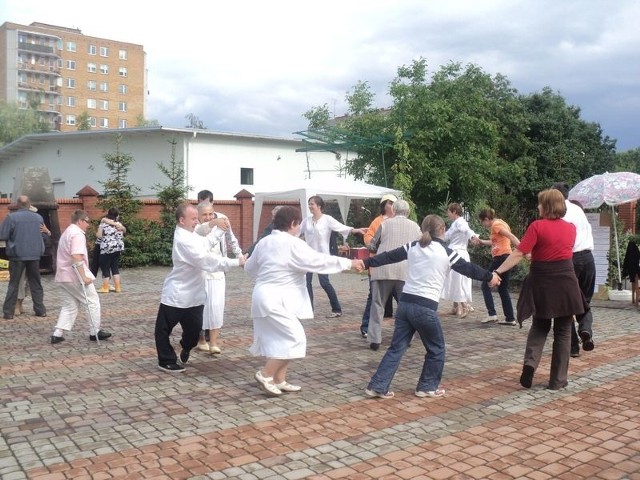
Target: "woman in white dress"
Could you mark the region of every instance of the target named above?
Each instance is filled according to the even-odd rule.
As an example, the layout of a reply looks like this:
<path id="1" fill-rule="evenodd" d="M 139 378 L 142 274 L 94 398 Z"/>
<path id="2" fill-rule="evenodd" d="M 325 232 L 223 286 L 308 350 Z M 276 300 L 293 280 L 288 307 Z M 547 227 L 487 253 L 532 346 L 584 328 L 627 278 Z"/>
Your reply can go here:
<path id="1" fill-rule="evenodd" d="M 456 203 L 450 203 L 447 208 L 446 212 L 448 219 L 452 221 L 451 225 L 445 233 L 445 240 L 448 242 L 449 248 L 455 251 L 469 263 L 470 257 L 467 248 L 470 239 L 476 235 L 462 216 L 462 208 L 460 204 Z M 451 313 L 457 315 L 462 318 L 466 317 L 473 309 L 471 305 L 472 299 L 472 279 L 451 270 L 445 283 L 442 298 L 453 302 L 453 308 Z"/>
<path id="2" fill-rule="evenodd" d="M 291 360 L 306 357 L 306 336 L 300 319 L 313 318 L 313 312 L 306 286 L 306 272 L 326 274 L 357 268 L 359 261 L 317 252 L 298 237 L 301 219 L 300 212 L 296 208 L 285 206 L 278 211 L 273 220 L 274 230 L 257 244 L 254 251 L 245 264 L 245 270 L 256 282 L 253 290 L 251 312 L 254 329 L 254 340 L 250 350 L 253 355 L 266 357 L 266 363 L 255 375 L 259 387 L 271 396 L 278 396 L 285 392 L 297 392 L 301 390 L 300 386 L 289 384 L 286 380 L 287 369 Z"/>

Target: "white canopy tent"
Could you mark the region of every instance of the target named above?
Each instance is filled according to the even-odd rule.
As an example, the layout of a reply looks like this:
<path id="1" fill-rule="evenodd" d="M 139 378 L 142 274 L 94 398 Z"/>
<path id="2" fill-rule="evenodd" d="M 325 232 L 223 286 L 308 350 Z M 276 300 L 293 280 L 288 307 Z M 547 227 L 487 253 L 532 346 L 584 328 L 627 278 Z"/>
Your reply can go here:
<path id="1" fill-rule="evenodd" d="M 325 177 L 299 181 L 289 185 L 282 185 L 269 191 L 255 192 L 254 205 L 253 240 L 257 240 L 260 218 L 263 204 L 265 200 L 299 200 L 303 216 L 308 213 L 307 206 L 310 196 L 318 195 L 326 201 L 337 201 L 343 222 L 346 222 L 351 200 L 354 199 L 381 198 L 386 194 L 393 194 L 400 198 L 402 194 L 397 190 L 368 184 L 364 182 L 335 177 L 330 179 Z"/>

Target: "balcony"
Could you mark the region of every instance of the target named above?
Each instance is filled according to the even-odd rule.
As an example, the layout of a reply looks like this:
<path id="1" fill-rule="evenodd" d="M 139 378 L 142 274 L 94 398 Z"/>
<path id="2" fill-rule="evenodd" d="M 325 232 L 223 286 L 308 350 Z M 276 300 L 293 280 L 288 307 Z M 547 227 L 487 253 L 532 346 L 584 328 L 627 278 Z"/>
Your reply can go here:
<path id="1" fill-rule="evenodd" d="M 18 45 L 18 49 L 21 51 L 35 52 L 40 53 L 50 54 L 52 55 L 56 53 L 54 47 L 47 46 L 25 42 L 20 42 Z"/>

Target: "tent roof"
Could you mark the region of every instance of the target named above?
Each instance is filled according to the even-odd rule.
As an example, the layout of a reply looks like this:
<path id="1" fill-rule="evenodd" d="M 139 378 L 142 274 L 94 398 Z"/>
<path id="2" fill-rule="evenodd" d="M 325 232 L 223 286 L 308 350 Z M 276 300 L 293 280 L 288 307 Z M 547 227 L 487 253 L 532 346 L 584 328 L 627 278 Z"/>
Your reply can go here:
<path id="1" fill-rule="evenodd" d="M 303 213 L 311 196 L 318 195 L 326 201 L 337 201 L 344 223 L 347 217 L 351 200 L 357 198 L 379 198 L 389 193 L 401 198 L 401 191 L 373 185 L 358 181 L 336 177 L 328 178 L 324 177 L 298 181 L 293 184 L 276 186 L 270 191 L 255 192 L 253 237 L 255 242 L 257 237 L 262 206 L 265 200 L 299 200 Z"/>

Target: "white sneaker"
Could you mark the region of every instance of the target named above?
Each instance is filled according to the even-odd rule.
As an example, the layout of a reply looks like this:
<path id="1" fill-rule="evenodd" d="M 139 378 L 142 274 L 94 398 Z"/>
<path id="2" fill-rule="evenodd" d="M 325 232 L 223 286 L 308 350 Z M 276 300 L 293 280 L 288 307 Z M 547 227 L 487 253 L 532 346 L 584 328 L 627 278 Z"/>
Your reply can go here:
<path id="1" fill-rule="evenodd" d="M 483 323 L 491 323 L 499 321 L 497 315 L 490 315 L 485 319 L 480 322 Z"/>
<path id="2" fill-rule="evenodd" d="M 267 395 L 272 396 L 281 396 L 282 392 L 273 382 L 273 377 L 264 377 L 259 369 L 255 375 L 255 379 L 257 380 L 259 386 Z"/>
<path id="3" fill-rule="evenodd" d="M 423 397 L 439 398 L 445 396 L 445 390 L 440 388 L 439 388 L 434 391 L 415 391 L 415 395 L 418 397 L 425 398 Z"/>

